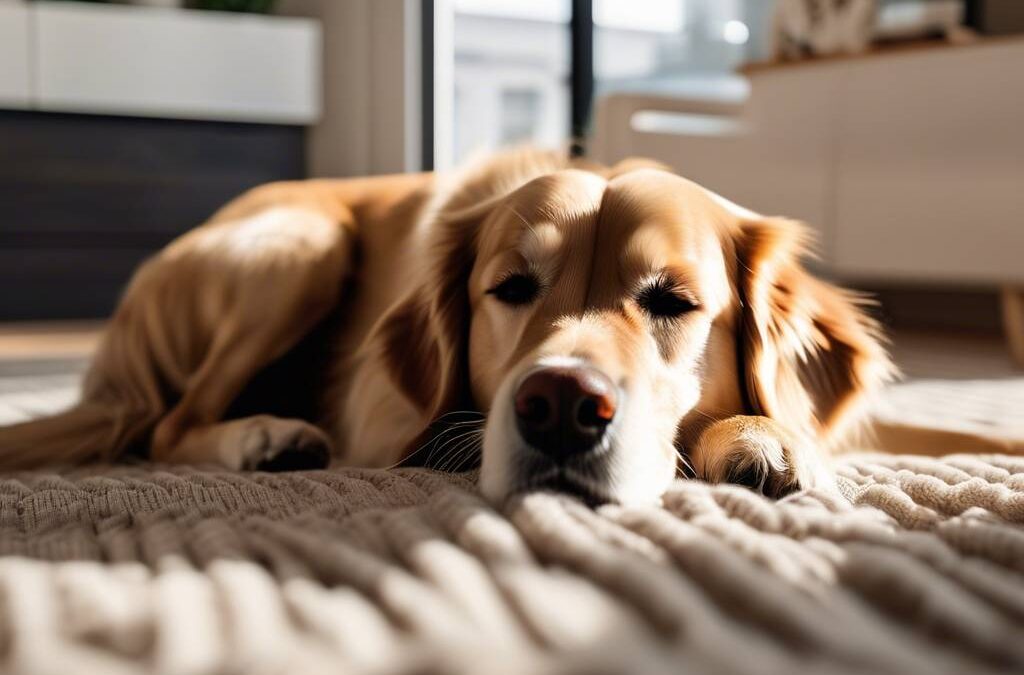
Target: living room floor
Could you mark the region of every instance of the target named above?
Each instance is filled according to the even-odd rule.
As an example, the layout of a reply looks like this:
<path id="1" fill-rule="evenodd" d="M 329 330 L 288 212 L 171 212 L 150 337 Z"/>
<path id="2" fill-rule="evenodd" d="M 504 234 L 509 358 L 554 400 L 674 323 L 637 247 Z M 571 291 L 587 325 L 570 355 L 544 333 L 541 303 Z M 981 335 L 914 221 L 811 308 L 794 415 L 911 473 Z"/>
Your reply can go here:
<path id="1" fill-rule="evenodd" d="M 1024 370 L 1014 367 L 1002 337 L 998 334 L 900 330 L 892 334 L 891 353 L 905 376 L 901 382 L 892 386 L 876 407 L 876 413 L 885 419 L 905 421 L 923 425 L 994 434 L 1024 442 Z M 69 322 L 56 324 L 0 324 L 0 425 L 69 406 L 75 399 L 80 379 L 98 342 L 102 324 L 97 322 Z"/>
<path id="2" fill-rule="evenodd" d="M 911 379 L 928 378 L 969 379 L 986 378 L 1024 378 L 1024 371 L 1013 366 L 1002 335 L 983 333 L 899 330 L 891 335 L 893 356 L 906 377 Z M 77 371 L 97 346 L 103 325 L 101 322 L 82 321 L 74 322 L 0 324 L 0 377 L 38 373 L 52 374 L 59 365 Z"/>

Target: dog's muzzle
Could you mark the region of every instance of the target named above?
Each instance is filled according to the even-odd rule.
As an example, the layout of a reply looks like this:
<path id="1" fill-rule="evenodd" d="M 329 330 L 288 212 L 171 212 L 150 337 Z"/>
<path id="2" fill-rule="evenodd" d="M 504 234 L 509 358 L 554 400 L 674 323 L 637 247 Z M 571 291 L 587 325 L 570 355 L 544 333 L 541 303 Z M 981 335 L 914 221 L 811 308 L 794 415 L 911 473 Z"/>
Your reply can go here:
<path id="1" fill-rule="evenodd" d="M 553 461 L 560 462 L 573 456 L 589 453 L 601 447 L 607 429 L 614 418 L 617 406 L 616 388 L 610 379 L 598 370 L 588 367 L 543 367 L 532 372 L 521 382 L 514 396 L 516 426 L 524 441 L 537 451 Z"/>

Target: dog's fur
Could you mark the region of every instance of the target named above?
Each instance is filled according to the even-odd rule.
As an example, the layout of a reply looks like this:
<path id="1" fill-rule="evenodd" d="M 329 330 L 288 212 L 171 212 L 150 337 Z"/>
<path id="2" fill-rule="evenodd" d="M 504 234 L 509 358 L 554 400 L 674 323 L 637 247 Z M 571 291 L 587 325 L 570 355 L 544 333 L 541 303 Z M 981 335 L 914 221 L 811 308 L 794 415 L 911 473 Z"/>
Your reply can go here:
<path id="1" fill-rule="evenodd" d="M 612 168 L 572 165 L 551 152 L 508 151 L 447 178 L 431 174 L 270 184 L 243 195 L 139 268 L 113 318 L 85 381 L 81 403 L 66 413 L 0 430 L 0 467 L 15 468 L 110 457 L 139 446 L 160 462 L 217 462 L 234 469 L 320 464 L 328 451 L 343 464 L 386 468 L 404 460 L 447 468 L 482 444 L 481 489 L 496 502 L 529 487 L 558 486 L 598 500 L 631 502 L 656 500 L 681 467 L 706 480 L 743 482 L 776 496 L 798 487 L 834 485 L 824 454 L 857 424 L 865 400 L 894 372 L 876 330 L 857 297 L 810 276 L 802 265 L 808 230 L 794 221 L 754 214 L 649 162 L 629 161 Z M 538 366 L 570 363 L 597 368 L 619 387 L 622 402 L 599 456 L 559 465 L 545 460 L 522 441 L 512 421 L 512 395 L 518 381 Z M 525 275 L 537 282 L 537 297 L 514 307 L 497 299 L 492 290 L 510 275 Z M 653 316 L 642 300 L 655 291 L 687 307 L 677 316 Z M 316 410 L 271 406 L 268 391 L 287 403 L 312 396 L 320 401 Z M 319 340 L 332 348 L 326 361 L 309 345 Z M 270 415 L 283 409 L 307 419 Z"/>

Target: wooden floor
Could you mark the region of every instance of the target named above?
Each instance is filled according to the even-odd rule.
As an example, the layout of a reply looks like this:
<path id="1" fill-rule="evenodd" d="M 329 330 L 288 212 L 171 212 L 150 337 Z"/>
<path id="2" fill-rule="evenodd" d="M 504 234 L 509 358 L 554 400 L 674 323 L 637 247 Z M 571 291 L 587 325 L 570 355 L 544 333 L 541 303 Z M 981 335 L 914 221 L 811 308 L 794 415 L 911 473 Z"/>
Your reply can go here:
<path id="1" fill-rule="evenodd" d="M 890 349 L 893 357 L 906 379 L 930 378 L 959 380 L 968 379 L 989 379 L 1024 378 L 1024 370 L 1015 366 L 1006 342 L 1001 334 L 930 331 L 924 332 L 902 330 L 892 333 Z"/>
<path id="2" fill-rule="evenodd" d="M 902 330 L 892 335 L 891 351 L 903 374 L 910 379 L 927 378 L 962 379 L 1024 377 L 1024 371 L 1014 367 L 1006 342 L 998 334 L 930 331 L 922 332 Z M 0 324 L 0 376 L 14 369 L 20 374 L 31 370 L 33 363 L 46 364 L 46 372 L 53 372 L 55 362 L 65 361 L 72 363 L 85 361 L 97 347 L 103 322 L 58 322 L 30 324 Z"/>
<path id="3" fill-rule="evenodd" d="M 78 359 L 87 358 L 95 350 L 103 326 L 103 322 L 56 322 L 31 324 L 0 323 L 0 362 L 67 359 Z"/>
<path id="4" fill-rule="evenodd" d="M 1007 345 L 1000 335 L 935 331 L 919 332 L 900 330 L 892 336 L 891 352 L 906 379 L 892 386 L 874 403 L 872 413 L 878 421 L 930 429 L 947 429 L 1024 442 L 1024 370 L 1014 368 Z M 94 322 L 26 325 L 0 325 L 0 426 L 51 413 L 71 405 L 76 399 L 81 379 L 103 326 Z M 905 439 L 897 442 L 890 451 L 905 451 Z M 956 453 L 963 449 L 951 446 L 942 450 Z"/>

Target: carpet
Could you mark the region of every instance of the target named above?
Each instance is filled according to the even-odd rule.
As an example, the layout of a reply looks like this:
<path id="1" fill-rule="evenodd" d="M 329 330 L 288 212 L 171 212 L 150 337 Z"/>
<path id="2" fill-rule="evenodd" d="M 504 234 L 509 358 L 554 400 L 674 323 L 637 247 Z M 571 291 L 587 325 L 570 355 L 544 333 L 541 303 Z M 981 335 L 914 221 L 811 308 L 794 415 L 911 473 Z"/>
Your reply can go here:
<path id="1" fill-rule="evenodd" d="M 349 673 L 864 673 L 1024 673 L 1024 456 L 954 455 L 939 458 L 856 454 L 836 462 L 844 500 L 809 490 L 774 503 L 742 488 L 676 481 L 658 508 L 588 507 L 554 494 L 531 494 L 497 511 L 476 495 L 473 474 L 447 475 L 419 469 L 314 471 L 285 474 L 234 473 L 211 467 L 123 465 L 0 475 L 0 672 L 33 674 L 100 673 L 222 674 Z M 1019 434 L 1020 380 L 993 388 L 967 382 L 912 383 L 889 394 L 879 415 L 923 424 L 940 412 L 946 427 L 959 415 L 977 432 Z M 55 367 L 51 373 L 8 372 L 0 381 L 0 422 L 43 413 L 73 400 L 74 378 Z"/>
<path id="2" fill-rule="evenodd" d="M 553 494 L 531 494 L 498 513 L 475 495 L 473 475 L 446 475 L 418 469 L 236 474 L 210 468 L 124 466 L 8 475 L 0 484 L 0 671 L 15 673 L 317 673 L 322 672 L 463 673 L 971 673 L 1024 671 L 1024 458 L 963 455 L 940 459 L 860 455 L 840 461 L 840 483 L 850 501 L 806 491 L 774 503 L 741 488 L 678 480 L 658 508 L 587 507 Z"/>

